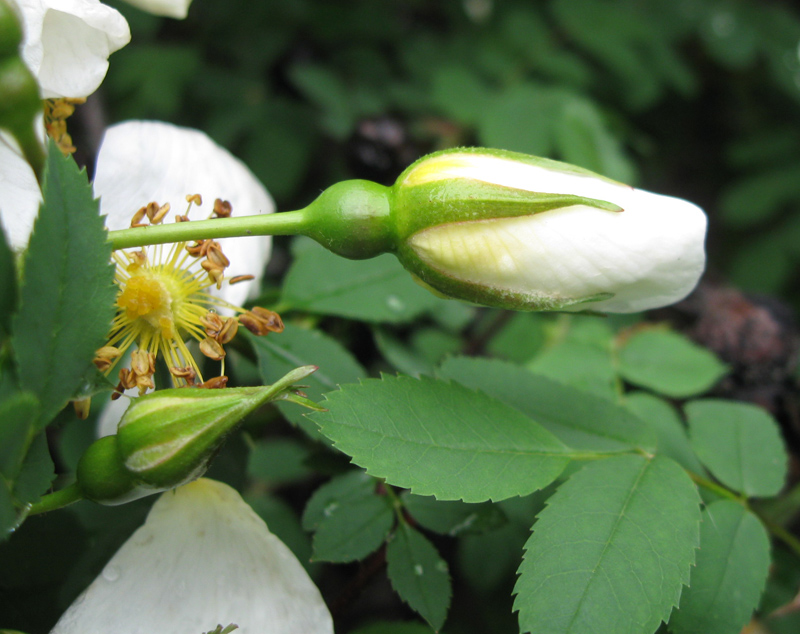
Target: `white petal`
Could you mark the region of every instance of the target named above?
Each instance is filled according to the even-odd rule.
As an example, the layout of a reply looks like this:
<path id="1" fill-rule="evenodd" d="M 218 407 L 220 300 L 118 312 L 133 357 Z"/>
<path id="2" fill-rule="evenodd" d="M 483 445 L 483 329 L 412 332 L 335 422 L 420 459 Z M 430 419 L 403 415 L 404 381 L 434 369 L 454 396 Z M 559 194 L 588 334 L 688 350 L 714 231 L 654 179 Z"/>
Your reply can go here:
<path id="1" fill-rule="evenodd" d="M 623 208 L 623 212 L 612 212 L 580 205 L 541 213 L 533 216 L 443 225 L 422 231 L 410 238 L 411 245 L 424 262 L 443 273 L 478 284 L 522 294 L 536 299 L 574 300 L 602 293 L 614 293 L 610 299 L 582 305 L 577 308 L 611 312 L 635 312 L 670 304 L 683 298 L 694 288 L 705 266 L 704 242 L 707 218 L 700 208 L 684 200 L 650 193 L 594 177 L 569 174 L 492 156 L 466 155 L 461 163 L 449 156 L 445 169 L 431 169 L 416 177 L 415 183 L 446 177 L 470 178 L 530 191 L 576 195 L 611 202 Z"/>
<path id="2" fill-rule="evenodd" d="M 150 202 L 170 203 L 172 212 L 182 214 L 186 209 L 185 195 L 199 193 L 203 199 L 201 214 L 195 207 L 189 216 L 198 219 L 205 218 L 213 207 L 214 199 L 220 198 L 231 202 L 234 217 L 274 212 L 274 203 L 264 187 L 246 166 L 202 132 L 158 122 L 130 121 L 108 128 L 98 155 L 94 186 L 95 194 L 101 198 L 101 213 L 107 214 L 106 224 L 111 230 L 127 228 L 135 211 Z M 227 277 L 245 274 L 255 275 L 257 281 L 224 287 L 220 294 L 231 303 L 241 305 L 249 293 L 256 290 L 270 251 L 271 239 L 265 236 L 222 239 L 219 243 L 232 264 L 224 271 Z"/>
<path id="3" fill-rule="evenodd" d="M 24 60 L 39 81 L 44 99 L 61 97 L 80 98 L 88 96 L 98 88 L 107 73 L 109 55 L 122 47 L 130 41 L 130 30 L 124 17 L 114 9 L 103 4 L 98 0 L 15 0 L 23 15 L 25 38 L 22 52 Z"/>
<path id="4" fill-rule="evenodd" d="M 130 4 L 140 9 L 151 13 L 157 15 L 181 19 L 186 18 L 192 0 L 125 0 Z"/>
<path id="5" fill-rule="evenodd" d="M 211 480 L 202 479 L 162 495 L 153 507 L 145 523 L 120 549 L 97 578 L 60 619 L 51 634 L 197 634 L 214 629 L 218 625 L 238 624 L 240 634 L 333 634 L 332 619 L 317 589 L 297 559 L 231 487 Z"/>
<path id="6" fill-rule="evenodd" d="M 12 138 L 0 132 L 0 219 L 8 241 L 15 250 L 23 249 L 27 244 L 41 200 L 41 194 L 33 170 L 20 154 L 18 147 Z"/>

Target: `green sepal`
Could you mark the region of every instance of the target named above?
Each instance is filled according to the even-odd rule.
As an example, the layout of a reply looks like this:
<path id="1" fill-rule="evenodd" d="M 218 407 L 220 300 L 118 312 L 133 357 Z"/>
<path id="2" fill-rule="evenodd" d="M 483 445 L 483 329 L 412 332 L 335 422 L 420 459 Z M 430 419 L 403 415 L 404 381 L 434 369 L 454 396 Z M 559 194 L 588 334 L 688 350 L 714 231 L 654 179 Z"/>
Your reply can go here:
<path id="1" fill-rule="evenodd" d="M 176 389 L 162 390 L 136 399 L 126 412 L 119 424 L 117 435 L 120 455 L 126 469 L 140 485 L 159 489 L 172 488 L 191 481 L 204 473 L 209 463 L 229 433 L 238 426 L 245 416 L 267 402 L 278 399 L 296 383 L 316 370 L 316 366 L 303 366 L 290 372 L 271 386 L 228 388 L 222 390 Z"/>
<path id="2" fill-rule="evenodd" d="M 10 5 L 4 0 L 0 0 L 0 60 L 7 57 L 17 56 L 22 42 L 23 34 L 18 15 Z"/>
<path id="3" fill-rule="evenodd" d="M 117 437 L 112 435 L 101 438 L 88 447 L 78 463 L 76 472 L 78 485 L 84 497 L 95 502 L 108 505 L 117 505 L 126 503 L 151 494 L 158 491 L 151 488 L 143 488 L 138 486 L 132 475 L 125 469 L 120 451 Z"/>
<path id="4" fill-rule="evenodd" d="M 34 118 L 37 112 L 41 111 L 41 102 L 39 94 L 39 87 L 33 75 L 20 57 L 8 57 L 0 60 L 0 94 L 4 95 L 0 103 L 0 128 L 4 128 L 11 132 L 18 140 L 22 146 L 32 133 Z"/>
<path id="5" fill-rule="evenodd" d="M 623 212 L 622 207 L 605 201 L 573 195 L 546 193 L 523 190 L 466 178 L 450 178 L 412 186 L 395 186 L 394 204 L 392 210 L 392 220 L 398 240 L 403 241 L 419 231 L 451 223 L 474 222 L 505 218 L 525 217 L 556 209 L 580 205 L 612 212 Z"/>

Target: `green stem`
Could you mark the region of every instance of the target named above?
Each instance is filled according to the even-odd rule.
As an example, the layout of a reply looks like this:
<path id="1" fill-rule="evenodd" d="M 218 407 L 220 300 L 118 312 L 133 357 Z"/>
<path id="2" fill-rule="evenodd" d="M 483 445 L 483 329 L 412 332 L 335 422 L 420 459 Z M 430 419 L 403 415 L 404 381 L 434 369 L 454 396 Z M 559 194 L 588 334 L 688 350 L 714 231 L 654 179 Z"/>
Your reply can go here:
<path id="1" fill-rule="evenodd" d="M 688 474 L 697 485 L 715 493 L 721 497 L 734 501 L 747 506 L 746 500 L 745 499 L 722 486 L 715 483 L 697 474 L 687 471 Z"/>
<path id="2" fill-rule="evenodd" d="M 286 235 L 305 234 L 310 224 L 306 209 L 270 214 L 263 214 L 241 217 L 172 223 L 163 225 L 155 225 L 112 231 L 107 236 L 114 250 L 149 245 L 234 237 L 268 235 Z"/>
<path id="3" fill-rule="evenodd" d="M 32 505 L 29 510 L 28 516 L 35 515 L 65 507 L 73 503 L 85 499 L 77 483 L 74 483 L 65 488 L 42 497 L 40 501 Z"/>
<path id="4" fill-rule="evenodd" d="M 25 159 L 29 164 L 33 170 L 40 188 L 43 186 L 44 169 L 46 160 L 46 154 L 41 144 L 36 136 L 33 126 L 29 126 L 15 132 L 15 137 L 19 145 Z"/>

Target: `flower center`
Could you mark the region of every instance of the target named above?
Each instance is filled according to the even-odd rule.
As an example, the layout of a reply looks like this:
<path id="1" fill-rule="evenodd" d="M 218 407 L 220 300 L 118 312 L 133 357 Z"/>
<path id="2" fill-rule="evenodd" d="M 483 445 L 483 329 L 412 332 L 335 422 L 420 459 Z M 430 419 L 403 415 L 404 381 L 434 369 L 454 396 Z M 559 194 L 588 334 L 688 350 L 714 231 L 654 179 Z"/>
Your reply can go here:
<path id="1" fill-rule="evenodd" d="M 142 318 L 154 328 L 160 329 L 163 336 L 173 336 L 173 324 L 172 297 L 165 285 L 158 275 L 150 273 L 133 276 L 127 282 L 117 300 L 118 306 L 126 311 L 127 317 L 132 320 Z"/>

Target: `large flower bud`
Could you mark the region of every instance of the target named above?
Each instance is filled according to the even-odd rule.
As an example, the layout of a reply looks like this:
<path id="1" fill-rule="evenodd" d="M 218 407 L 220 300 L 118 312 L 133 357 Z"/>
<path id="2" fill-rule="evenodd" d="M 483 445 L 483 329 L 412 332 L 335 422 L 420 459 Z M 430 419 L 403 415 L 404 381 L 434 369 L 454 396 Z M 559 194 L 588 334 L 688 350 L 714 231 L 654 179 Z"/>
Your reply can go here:
<path id="1" fill-rule="evenodd" d="M 201 476 L 229 433 L 238 426 L 245 416 L 267 402 L 282 399 L 292 400 L 308 406 L 312 404 L 301 397 L 295 397 L 292 391 L 295 384 L 316 370 L 316 366 L 304 366 L 290 372 L 273 385 L 212 390 L 196 389 L 171 389 L 161 390 L 135 399 L 120 421 L 116 435 L 102 438 L 91 445 L 80 459 L 77 470 L 78 485 L 86 498 L 108 505 L 122 504 L 141 497 L 182 485 Z"/>
<path id="2" fill-rule="evenodd" d="M 638 190 L 574 166 L 517 153 L 479 148 L 448 150 L 423 157 L 404 171 L 391 189 L 358 180 L 340 183 L 322 194 L 308 209 L 314 228 L 307 233 L 328 248 L 347 257 L 368 257 L 384 251 L 394 252 L 405 267 L 427 286 L 446 296 L 497 307 L 521 310 L 587 310 L 611 312 L 635 312 L 669 304 L 684 298 L 697 283 L 705 264 L 704 241 L 707 220 L 702 210 L 687 201 Z"/>

